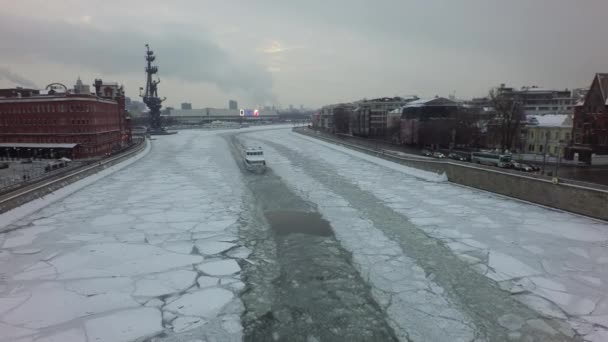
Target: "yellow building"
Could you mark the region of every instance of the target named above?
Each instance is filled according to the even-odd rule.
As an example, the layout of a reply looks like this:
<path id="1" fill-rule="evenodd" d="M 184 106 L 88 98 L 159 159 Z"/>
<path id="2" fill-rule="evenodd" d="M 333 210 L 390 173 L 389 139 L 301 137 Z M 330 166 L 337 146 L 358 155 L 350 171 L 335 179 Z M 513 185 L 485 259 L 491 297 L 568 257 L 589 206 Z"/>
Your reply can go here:
<path id="1" fill-rule="evenodd" d="M 528 118 L 526 146 L 526 153 L 537 154 L 542 155 L 546 153 L 551 156 L 556 156 L 563 155 L 563 150 L 568 144 L 571 138 L 572 126 L 572 119 L 571 115 L 558 115 L 549 114 L 541 116 L 533 116 Z"/>

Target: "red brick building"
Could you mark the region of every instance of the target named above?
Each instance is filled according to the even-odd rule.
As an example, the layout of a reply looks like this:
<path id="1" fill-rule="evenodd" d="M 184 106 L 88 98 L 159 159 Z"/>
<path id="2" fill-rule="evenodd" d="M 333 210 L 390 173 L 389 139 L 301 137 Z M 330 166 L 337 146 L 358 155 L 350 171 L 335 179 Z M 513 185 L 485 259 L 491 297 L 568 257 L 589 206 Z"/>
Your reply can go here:
<path id="1" fill-rule="evenodd" d="M 15 157 L 52 157 L 85 158 L 105 155 L 120 149 L 130 142 L 131 138 L 129 123 L 125 109 L 125 98 L 121 87 L 115 84 L 95 83 L 96 95 L 76 90 L 60 93 L 51 90 L 45 95 L 33 92 L 24 92 L 5 90 L 0 90 L 4 97 L 0 97 L 0 155 Z"/>
<path id="2" fill-rule="evenodd" d="M 574 112 L 572 136 L 572 145 L 567 149 L 566 158 L 571 159 L 578 153 L 578 160 L 583 162 L 592 163 L 592 154 L 604 155 L 608 155 L 608 74 L 604 73 L 597 73 L 594 78 L 590 88 L 586 94 L 583 101 L 579 103 L 575 106 Z"/>

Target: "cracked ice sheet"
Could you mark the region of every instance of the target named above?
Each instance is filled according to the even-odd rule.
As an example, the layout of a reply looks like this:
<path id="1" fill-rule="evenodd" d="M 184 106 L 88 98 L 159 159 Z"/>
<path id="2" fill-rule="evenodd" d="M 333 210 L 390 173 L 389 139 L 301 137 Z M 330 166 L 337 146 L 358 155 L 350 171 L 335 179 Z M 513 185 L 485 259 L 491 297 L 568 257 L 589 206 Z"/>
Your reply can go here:
<path id="1" fill-rule="evenodd" d="M 339 147 L 320 141 L 287 131 L 263 132 L 263 139 L 280 143 L 293 150 L 320 161 L 366 191 L 385 201 L 385 205 L 406 216 L 421 229 L 439 238 L 445 237 L 456 254 L 467 253 L 486 254 L 491 250 L 495 268 L 486 274 L 498 280 L 507 280 L 517 276 L 532 276 L 539 275 L 564 286 L 564 291 L 545 290 L 540 287 L 532 288 L 532 293 L 553 303 L 551 308 L 543 312 L 543 305 L 532 305 L 533 308 L 552 316 L 555 306 L 577 318 L 591 310 L 591 317 L 608 314 L 608 305 L 601 306 L 597 303 L 608 303 L 608 293 L 605 289 L 608 282 L 608 248 L 608 223 L 567 213 L 556 211 L 485 192 L 446 183 L 429 183 L 387 167 L 384 160 Z M 461 237 L 451 234 L 456 229 Z M 485 269 L 479 265 L 472 265 L 477 269 Z M 438 200 L 449 205 L 438 205 Z"/>
<path id="2" fill-rule="evenodd" d="M 389 322 L 401 340 L 426 341 L 441 341 L 448 335 L 451 341 L 471 341 L 475 339 L 475 327 L 470 318 L 456 309 L 448 299 L 442 295 L 443 289 L 427 278 L 424 271 L 410 258 L 405 255 L 397 243 L 389 239 L 368 220 L 357 216 L 357 212 L 349 206 L 346 200 L 328 190 L 304 173 L 294 173 L 289 160 L 282 157 L 270 148 L 266 147 L 273 170 L 299 192 L 318 205 L 319 211 L 330 223 L 338 239 L 344 248 L 352 252 L 354 265 L 372 287 L 372 295 L 389 316 Z M 335 199 L 342 203 L 342 207 L 334 207 Z"/>
<path id="3" fill-rule="evenodd" d="M 0 293 L 0 341 L 7 337 L 9 341 L 69 337 L 75 335 L 74 326 L 86 327 L 88 338 L 110 341 L 130 340 L 156 333 L 160 325 L 160 311 L 152 306 L 160 306 L 158 299 L 146 296 L 179 292 L 196 285 L 196 275 L 192 267 L 205 259 L 200 255 L 189 255 L 195 243 L 193 233 L 211 233 L 197 239 L 221 242 L 221 250 L 228 243 L 238 245 L 237 241 L 226 241 L 237 232 L 236 222 L 241 210 L 241 196 L 240 171 L 225 148 L 227 143 L 215 133 L 183 132 L 174 136 L 159 138 L 147 156 L 129 167 L 93 182 L 88 186 L 29 215 L 17 217 L 13 211 L 8 221 L 0 214 L 0 222 L 13 222 L 12 226 L 25 228 L 0 235 L 0 244 L 7 243 L 0 251 L 0 268 L 2 275 Z M 205 284 L 207 289 L 233 289 L 224 313 L 240 317 L 242 305 L 235 295 L 241 289 L 237 286 L 219 284 L 219 280 Z M 221 325 L 221 318 L 209 314 L 209 324 Z M 197 327 L 182 319 L 179 329 Z M 118 324 L 115 336 L 107 327 L 109 323 Z M 236 334 L 225 329 L 225 335 L 231 338 Z M 220 254 L 214 260 L 225 259 Z M 209 248 L 219 245 L 211 242 Z M 210 156 L 203 160 L 199 155 Z"/>

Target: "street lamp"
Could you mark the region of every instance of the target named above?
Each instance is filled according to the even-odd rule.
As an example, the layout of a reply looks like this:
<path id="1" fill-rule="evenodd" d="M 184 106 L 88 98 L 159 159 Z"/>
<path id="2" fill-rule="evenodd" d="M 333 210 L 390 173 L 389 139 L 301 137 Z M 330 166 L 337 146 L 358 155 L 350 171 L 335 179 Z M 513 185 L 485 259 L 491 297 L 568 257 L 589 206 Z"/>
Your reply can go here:
<path id="1" fill-rule="evenodd" d="M 561 163 L 563 153 L 563 149 L 565 146 L 565 142 L 562 140 L 560 140 L 558 145 L 559 147 L 558 151 L 558 155 L 556 159 L 555 167 L 554 182 L 558 183 L 558 173 L 559 167 Z"/>

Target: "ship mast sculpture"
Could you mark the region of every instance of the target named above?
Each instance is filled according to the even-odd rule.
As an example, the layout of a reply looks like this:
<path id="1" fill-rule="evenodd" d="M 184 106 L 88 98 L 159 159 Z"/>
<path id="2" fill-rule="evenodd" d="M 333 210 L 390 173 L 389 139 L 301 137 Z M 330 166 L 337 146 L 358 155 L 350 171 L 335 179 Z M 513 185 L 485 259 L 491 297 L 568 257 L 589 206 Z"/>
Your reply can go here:
<path id="1" fill-rule="evenodd" d="M 162 125 L 161 114 L 162 102 L 167 98 L 159 98 L 158 93 L 158 84 L 160 83 L 160 79 L 154 80 L 152 76 L 158 73 L 158 67 L 151 64 L 156 58 L 153 51 L 150 48 L 148 44 L 146 44 L 146 57 L 147 65 L 145 69 L 147 77 L 145 92 L 142 96 L 141 91 L 144 88 L 140 88 L 140 95 L 143 99 L 143 101 L 149 109 L 150 125 L 150 132 L 153 134 L 162 134 L 166 132 Z"/>

